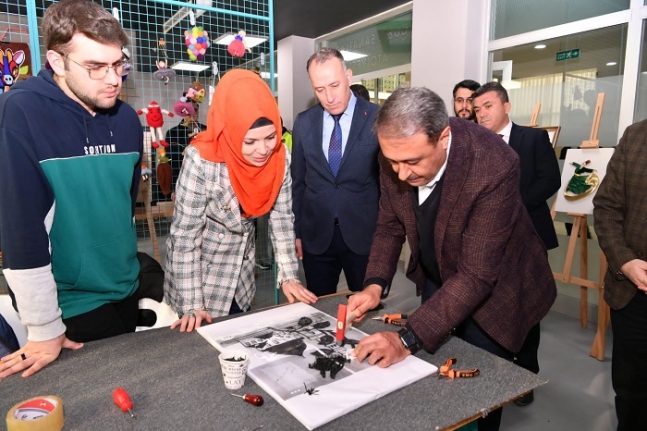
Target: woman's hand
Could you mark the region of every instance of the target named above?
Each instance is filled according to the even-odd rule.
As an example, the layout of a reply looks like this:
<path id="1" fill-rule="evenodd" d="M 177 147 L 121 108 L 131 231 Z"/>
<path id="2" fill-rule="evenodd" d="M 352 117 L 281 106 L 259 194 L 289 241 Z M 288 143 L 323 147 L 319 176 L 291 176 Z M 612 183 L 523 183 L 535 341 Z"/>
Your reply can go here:
<path id="1" fill-rule="evenodd" d="M 179 326 L 180 328 L 180 332 L 191 332 L 195 329 L 199 328 L 204 320 L 205 321 L 212 324 L 212 317 L 207 311 L 203 310 L 195 310 L 192 315 L 188 314 L 185 314 L 171 325 L 170 328 L 172 330 Z"/>
<path id="2" fill-rule="evenodd" d="M 284 295 L 285 295 L 290 303 L 294 303 L 296 299 L 307 304 L 312 304 L 317 301 L 317 297 L 311 292 L 302 285 L 299 281 L 295 280 L 289 280 L 282 283 L 282 287 Z"/>

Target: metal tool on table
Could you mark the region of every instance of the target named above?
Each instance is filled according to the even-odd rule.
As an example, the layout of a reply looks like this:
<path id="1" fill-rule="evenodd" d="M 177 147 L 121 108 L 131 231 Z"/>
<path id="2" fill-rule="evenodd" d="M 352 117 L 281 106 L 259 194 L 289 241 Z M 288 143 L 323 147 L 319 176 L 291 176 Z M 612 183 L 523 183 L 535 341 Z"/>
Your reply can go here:
<path id="1" fill-rule="evenodd" d="M 245 401 L 255 406 L 262 406 L 264 402 L 264 400 L 261 395 L 249 394 L 240 395 L 234 394 L 230 394 L 230 395 L 241 398 Z"/>
<path id="2" fill-rule="evenodd" d="M 458 361 L 455 357 L 450 357 L 439 369 L 439 378 L 448 377 L 452 380 L 456 378 L 466 378 L 477 377 L 480 373 L 478 368 L 467 370 L 458 370 L 452 369 L 453 365 Z"/>
<path id="3" fill-rule="evenodd" d="M 372 320 L 380 320 L 387 324 L 391 324 L 397 326 L 402 327 L 406 325 L 408 316 L 407 314 L 399 313 L 395 313 L 393 314 L 385 314 L 382 316 L 377 316 L 372 318 Z"/>
<path id="4" fill-rule="evenodd" d="M 123 388 L 119 387 L 119 388 L 115 389 L 112 394 L 113 400 L 118 407 L 124 412 L 128 412 L 133 419 L 137 419 L 133 412 L 133 404 L 130 398 L 128 393 Z"/>

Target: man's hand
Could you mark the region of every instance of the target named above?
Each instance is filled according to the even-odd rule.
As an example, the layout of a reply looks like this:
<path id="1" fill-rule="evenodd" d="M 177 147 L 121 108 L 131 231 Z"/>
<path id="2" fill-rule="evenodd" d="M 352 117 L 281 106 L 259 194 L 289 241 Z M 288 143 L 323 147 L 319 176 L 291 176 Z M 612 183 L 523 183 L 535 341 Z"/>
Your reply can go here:
<path id="1" fill-rule="evenodd" d="M 382 292 L 382 287 L 376 284 L 368 285 L 360 292 L 350 296 L 348 302 L 348 315 L 353 311 L 356 317 L 355 321 L 359 321 L 363 319 L 366 313 L 379 305 Z"/>
<path id="2" fill-rule="evenodd" d="M 296 299 L 297 300 L 304 303 L 309 304 L 314 304 L 317 300 L 317 296 L 303 286 L 299 281 L 295 280 L 289 280 L 282 283 L 283 292 L 286 297 L 290 303 L 294 303 Z"/>
<path id="3" fill-rule="evenodd" d="M 302 244 L 300 237 L 295 240 L 295 245 L 298 259 L 301 260 L 303 259 L 303 255 Z"/>
<path id="4" fill-rule="evenodd" d="M 412 353 L 404 347 L 397 332 L 381 332 L 369 336 L 360 341 L 354 350 L 358 361 L 361 362 L 368 357 L 368 362 L 371 366 L 376 364 L 381 368 L 385 368 L 396 363 L 401 361 Z"/>
<path id="5" fill-rule="evenodd" d="M 15 352 L 0 359 L 0 378 L 4 378 L 15 373 L 25 370 L 22 374 L 22 377 L 28 377 L 39 371 L 57 358 L 63 348 L 75 350 L 81 348 L 84 344 L 71 341 L 63 334 L 58 337 L 50 340 L 40 342 L 28 341 L 24 347 Z"/>
<path id="6" fill-rule="evenodd" d="M 647 293 L 647 262 L 639 259 L 635 259 L 626 263 L 621 267 L 620 271 L 641 290 Z"/>
<path id="7" fill-rule="evenodd" d="M 195 329 L 200 327 L 203 321 L 210 323 L 212 322 L 212 317 L 207 311 L 203 310 L 198 310 L 193 312 L 193 315 L 185 314 L 171 325 L 170 328 L 172 330 L 179 326 L 180 326 L 180 332 L 191 332 Z"/>

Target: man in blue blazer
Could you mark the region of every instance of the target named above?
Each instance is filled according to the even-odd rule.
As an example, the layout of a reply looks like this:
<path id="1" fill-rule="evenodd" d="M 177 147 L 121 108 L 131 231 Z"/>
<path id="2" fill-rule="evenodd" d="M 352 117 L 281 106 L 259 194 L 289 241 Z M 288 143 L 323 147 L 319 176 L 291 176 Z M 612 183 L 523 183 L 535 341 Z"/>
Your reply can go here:
<path id="1" fill-rule="evenodd" d="M 372 129 L 378 106 L 355 96 L 349 88 L 352 83 L 352 71 L 346 68 L 342 55 L 337 49 L 325 47 L 313 54 L 307 62 L 307 71 L 319 104 L 299 114 L 296 118 L 293 130 L 292 175 L 297 254 L 302 258 L 308 289 L 319 296 L 336 292 L 340 274 L 343 269 L 350 291 L 358 291 L 362 289 L 371 244 L 377 221 L 379 194 L 378 140 Z"/>
<path id="2" fill-rule="evenodd" d="M 508 115 L 511 106 L 506 89 L 498 82 L 490 82 L 479 87 L 473 95 L 473 104 L 478 123 L 498 134 L 519 156 L 521 174 L 520 189 L 522 200 L 536 230 L 548 250 L 558 247 L 556 234 L 547 201 L 560 188 L 561 180 L 560 172 L 556 156 L 546 131 L 517 125 L 511 122 Z M 539 368 L 537 355 L 540 339 L 540 327 L 538 322 L 530 331 L 521 349 L 516 355 L 515 364 L 538 374 Z M 534 399 L 533 391 L 514 402 L 518 405 L 523 406 L 530 404 Z"/>

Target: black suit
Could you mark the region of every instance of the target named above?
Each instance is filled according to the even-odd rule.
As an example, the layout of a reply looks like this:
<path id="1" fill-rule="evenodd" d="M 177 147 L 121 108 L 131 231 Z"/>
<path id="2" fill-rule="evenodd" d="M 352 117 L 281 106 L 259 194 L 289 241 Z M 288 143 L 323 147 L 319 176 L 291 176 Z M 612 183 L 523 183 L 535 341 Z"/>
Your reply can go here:
<path id="1" fill-rule="evenodd" d="M 517 125 L 513 123 L 509 141 L 509 145 L 519 155 L 521 172 L 520 189 L 522 200 L 532 220 L 534 227 L 548 250 L 558 247 L 557 239 L 547 200 L 559 190 L 561 183 L 560 171 L 555 153 L 546 131 Z"/>
<path id="2" fill-rule="evenodd" d="M 372 128 L 379 106 L 357 97 L 346 145 L 337 176 L 333 175 L 323 150 L 322 142 L 324 111 L 320 103 L 296 116 L 293 131 L 293 146 L 291 171 L 293 182 L 293 203 L 296 237 L 302 241 L 304 257 L 303 261 L 308 289 L 319 296 L 335 292 L 342 267 L 350 289 L 356 291 L 363 289 L 364 275 L 377 219 L 379 195 L 379 170 L 377 158 L 379 143 Z"/>
<path id="3" fill-rule="evenodd" d="M 560 170 L 555 153 L 546 131 L 517 125 L 513 123 L 509 141 L 510 147 L 516 151 L 519 157 L 521 174 L 520 189 L 522 200 L 536 230 L 547 249 L 557 248 L 558 243 L 553 223 L 547 201 L 560 188 L 561 182 Z M 540 341 L 540 325 L 538 322 L 529 332 L 520 351 L 516 355 L 516 364 L 534 373 L 538 373 L 539 368 L 537 353 Z"/>

